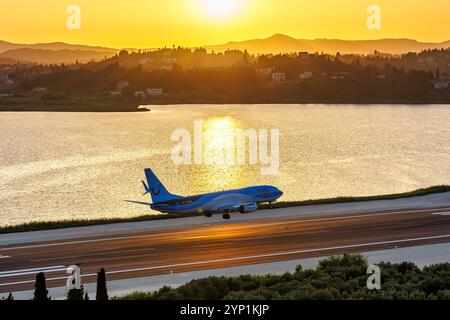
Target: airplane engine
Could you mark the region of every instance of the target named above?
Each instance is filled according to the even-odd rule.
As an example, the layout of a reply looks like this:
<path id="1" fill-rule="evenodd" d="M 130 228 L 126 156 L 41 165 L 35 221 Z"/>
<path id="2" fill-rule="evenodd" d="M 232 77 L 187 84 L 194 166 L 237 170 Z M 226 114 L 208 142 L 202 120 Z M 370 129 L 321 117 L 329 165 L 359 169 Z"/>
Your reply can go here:
<path id="1" fill-rule="evenodd" d="M 257 210 L 257 206 L 256 203 L 251 204 L 245 205 L 244 205 L 240 207 L 239 211 L 242 213 L 244 213 L 253 212 Z"/>

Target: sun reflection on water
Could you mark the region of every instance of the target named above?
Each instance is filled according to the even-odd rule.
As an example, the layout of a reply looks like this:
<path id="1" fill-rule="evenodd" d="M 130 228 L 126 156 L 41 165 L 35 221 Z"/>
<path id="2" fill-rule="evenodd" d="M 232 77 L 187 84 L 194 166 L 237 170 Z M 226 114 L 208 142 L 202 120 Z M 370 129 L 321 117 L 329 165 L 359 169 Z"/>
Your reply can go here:
<path id="1" fill-rule="evenodd" d="M 208 119 L 203 122 L 203 144 L 204 160 L 203 164 L 199 166 L 197 174 L 195 176 L 199 181 L 202 186 L 211 190 L 218 190 L 241 186 L 243 185 L 245 180 L 244 176 L 248 169 L 246 165 L 236 163 L 235 136 L 236 129 L 245 129 L 240 127 L 240 123 L 233 117 L 227 116 L 225 117 L 216 117 Z"/>

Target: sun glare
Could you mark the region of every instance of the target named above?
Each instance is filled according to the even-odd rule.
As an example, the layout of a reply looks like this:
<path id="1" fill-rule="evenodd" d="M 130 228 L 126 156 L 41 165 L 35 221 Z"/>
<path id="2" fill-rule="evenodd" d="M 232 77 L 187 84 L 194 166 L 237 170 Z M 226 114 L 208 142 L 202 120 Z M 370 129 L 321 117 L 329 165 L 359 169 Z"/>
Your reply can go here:
<path id="1" fill-rule="evenodd" d="M 210 17 L 223 20 L 226 19 L 230 19 L 236 12 L 238 8 L 238 0 L 202 0 L 202 7 L 205 13 Z"/>

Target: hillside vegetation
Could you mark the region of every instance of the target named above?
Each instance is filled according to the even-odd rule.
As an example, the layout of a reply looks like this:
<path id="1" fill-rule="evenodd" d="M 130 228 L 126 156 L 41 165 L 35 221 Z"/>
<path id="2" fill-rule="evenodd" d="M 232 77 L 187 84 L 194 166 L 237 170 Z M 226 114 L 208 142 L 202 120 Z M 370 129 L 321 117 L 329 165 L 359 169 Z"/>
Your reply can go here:
<path id="1" fill-rule="evenodd" d="M 299 265 L 293 273 L 287 273 L 280 275 L 244 275 L 237 277 L 211 277 L 203 279 L 194 280 L 178 288 L 163 287 L 158 292 L 136 292 L 120 299 L 155 300 L 159 299 L 170 300 L 215 300 L 254 299 L 269 300 L 276 299 L 299 300 L 363 299 L 411 299 L 415 300 L 432 299 L 439 299 L 450 300 L 450 263 L 437 264 L 420 269 L 415 264 L 406 262 L 395 264 L 383 262 L 377 265 L 381 268 L 381 290 L 368 290 L 367 285 L 368 276 L 367 272 L 368 264 L 366 259 L 360 255 L 345 254 L 340 256 L 334 256 L 321 261 L 315 270 L 305 270 Z"/>

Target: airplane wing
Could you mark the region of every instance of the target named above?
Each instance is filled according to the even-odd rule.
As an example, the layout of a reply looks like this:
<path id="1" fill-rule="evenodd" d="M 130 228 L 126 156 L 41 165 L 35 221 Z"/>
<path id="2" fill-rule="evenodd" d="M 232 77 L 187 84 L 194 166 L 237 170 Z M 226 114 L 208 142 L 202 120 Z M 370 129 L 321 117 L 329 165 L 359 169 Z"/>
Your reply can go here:
<path id="1" fill-rule="evenodd" d="M 151 204 L 152 203 L 144 202 L 135 201 L 127 200 L 123 200 L 126 202 L 137 204 L 145 205 L 150 206 Z"/>

